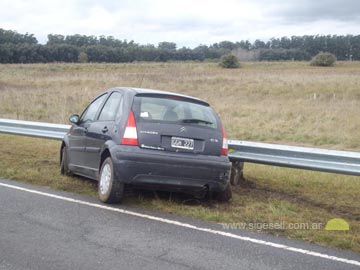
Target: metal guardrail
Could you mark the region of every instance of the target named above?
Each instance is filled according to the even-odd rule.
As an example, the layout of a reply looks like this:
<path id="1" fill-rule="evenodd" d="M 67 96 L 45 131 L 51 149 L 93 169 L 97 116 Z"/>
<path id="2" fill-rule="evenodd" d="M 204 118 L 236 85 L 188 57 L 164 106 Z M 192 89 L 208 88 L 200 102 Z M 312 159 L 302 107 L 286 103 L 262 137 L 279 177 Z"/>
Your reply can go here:
<path id="1" fill-rule="evenodd" d="M 27 121 L 7 119 L 0 119 L 0 133 L 5 133 L 10 134 L 27 136 L 44 138 L 49 139 L 61 140 L 64 136 L 69 130 L 71 126 L 69 125 L 56 124 L 48 123 Z"/>
<path id="2" fill-rule="evenodd" d="M 231 162 L 246 162 L 263 164 L 320 171 L 353 175 L 360 175 L 360 153 L 356 152 L 330 150 L 314 148 L 300 147 L 243 141 L 228 140 L 229 150 L 229 157 Z M 54 124 L 38 122 L 4 119 L 0 119 L 0 133 L 5 133 L 19 135 L 45 138 L 50 139 L 61 140 L 64 136 L 71 126 L 69 125 Z"/>
<path id="3" fill-rule="evenodd" d="M 271 144 L 243 141 L 229 140 L 229 157 L 232 162 L 238 161 L 263 164 L 311 170 L 353 175 L 360 176 L 360 152 L 341 151 L 321 149 L 317 148 L 299 147 L 284 145 Z"/>

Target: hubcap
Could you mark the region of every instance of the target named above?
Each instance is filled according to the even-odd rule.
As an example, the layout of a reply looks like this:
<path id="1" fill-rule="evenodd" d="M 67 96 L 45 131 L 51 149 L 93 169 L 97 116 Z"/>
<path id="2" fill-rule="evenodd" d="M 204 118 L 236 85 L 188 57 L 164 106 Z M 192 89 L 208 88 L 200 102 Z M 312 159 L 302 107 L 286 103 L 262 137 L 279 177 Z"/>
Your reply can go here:
<path id="1" fill-rule="evenodd" d="M 111 168 L 109 164 L 105 164 L 101 173 L 100 181 L 99 186 L 100 184 L 100 192 L 103 194 L 107 193 L 109 189 L 111 180 Z"/>

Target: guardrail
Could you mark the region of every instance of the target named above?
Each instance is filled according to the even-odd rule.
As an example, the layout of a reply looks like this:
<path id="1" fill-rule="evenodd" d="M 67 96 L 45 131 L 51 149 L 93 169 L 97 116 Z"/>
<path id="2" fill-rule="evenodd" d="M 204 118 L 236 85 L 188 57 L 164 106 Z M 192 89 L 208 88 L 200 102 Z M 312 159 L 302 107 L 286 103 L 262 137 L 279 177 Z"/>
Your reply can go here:
<path id="1" fill-rule="evenodd" d="M 255 163 L 279 166 L 303 169 L 336 173 L 354 175 L 360 175 L 360 152 L 341 151 L 321 149 L 317 148 L 299 147 L 284 145 L 271 144 L 243 141 L 229 140 L 229 157 L 232 162 L 238 161 Z"/>
<path id="2" fill-rule="evenodd" d="M 360 153 L 356 152 L 329 150 L 323 149 L 272 144 L 244 141 L 228 140 L 229 150 L 229 155 L 230 161 L 237 164 L 245 162 L 255 163 L 311 170 L 353 175 L 360 175 Z M 0 133 L 4 133 L 27 136 L 38 137 L 49 139 L 61 140 L 71 126 L 69 125 L 54 124 L 38 122 L 4 119 L 0 119 Z"/>
<path id="3" fill-rule="evenodd" d="M 0 119 L 0 133 L 5 133 L 10 134 L 27 136 L 44 138 L 49 139 L 61 140 L 64 136 L 69 130 L 71 126 L 69 125 L 56 124 L 48 123 L 27 121 L 7 119 Z"/>

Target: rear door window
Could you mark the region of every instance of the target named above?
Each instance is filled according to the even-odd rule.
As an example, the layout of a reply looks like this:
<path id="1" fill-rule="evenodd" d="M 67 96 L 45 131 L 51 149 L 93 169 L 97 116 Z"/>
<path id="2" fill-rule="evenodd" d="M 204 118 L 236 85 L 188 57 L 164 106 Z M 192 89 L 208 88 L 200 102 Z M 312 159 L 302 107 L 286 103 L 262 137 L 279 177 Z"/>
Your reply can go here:
<path id="1" fill-rule="evenodd" d="M 119 115 L 119 114 L 121 110 L 120 106 L 122 102 L 122 94 L 121 94 L 117 92 L 113 92 L 106 102 L 103 108 L 102 109 L 98 119 L 100 121 L 114 121 Z"/>

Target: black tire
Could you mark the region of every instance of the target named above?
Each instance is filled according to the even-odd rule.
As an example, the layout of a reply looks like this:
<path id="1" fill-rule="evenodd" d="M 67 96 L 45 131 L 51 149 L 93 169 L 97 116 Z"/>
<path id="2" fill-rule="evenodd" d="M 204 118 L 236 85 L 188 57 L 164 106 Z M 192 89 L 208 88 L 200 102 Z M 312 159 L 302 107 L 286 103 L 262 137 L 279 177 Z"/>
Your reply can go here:
<path id="1" fill-rule="evenodd" d="M 62 175 L 66 175 L 68 176 L 72 175 L 71 171 L 69 170 L 68 161 L 67 147 L 65 145 L 62 149 L 62 157 L 60 165 L 60 172 Z"/>
<path id="2" fill-rule="evenodd" d="M 215 195 L 215 199 L 220 202 L 228 202 L 232 197 L 232 192 L 230 184 L 228 184 L 226 188 L 221 192 L 216 193 Z"/>
<path id="3" fill-rule="evenodd" d="M 98 188 L 98 192 L 99 200 L 105 203 L 120 203 L 123 197 L 124 191 L 124 184 L 118 179 L 114 179 L 114 170 L 113 163 L 111 157 L 107 157 L 103 162 L 99 174 Z"/>

